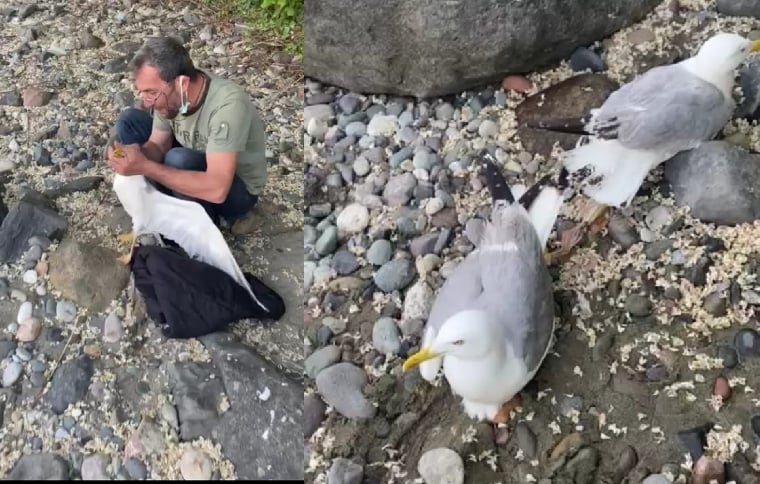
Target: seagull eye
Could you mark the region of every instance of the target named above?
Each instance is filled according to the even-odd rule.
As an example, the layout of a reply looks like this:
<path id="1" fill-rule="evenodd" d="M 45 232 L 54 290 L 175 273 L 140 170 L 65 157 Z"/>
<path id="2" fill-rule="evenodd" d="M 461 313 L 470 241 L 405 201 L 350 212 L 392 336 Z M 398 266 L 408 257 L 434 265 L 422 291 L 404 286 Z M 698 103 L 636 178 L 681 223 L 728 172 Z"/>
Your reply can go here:
<path id="1" fill-rule="evenodd" d="M 458 341 L 454 341 L 453 344 L 457 346 L 461 346 L 464 342 L 463 340 L 456 340 Z"/>

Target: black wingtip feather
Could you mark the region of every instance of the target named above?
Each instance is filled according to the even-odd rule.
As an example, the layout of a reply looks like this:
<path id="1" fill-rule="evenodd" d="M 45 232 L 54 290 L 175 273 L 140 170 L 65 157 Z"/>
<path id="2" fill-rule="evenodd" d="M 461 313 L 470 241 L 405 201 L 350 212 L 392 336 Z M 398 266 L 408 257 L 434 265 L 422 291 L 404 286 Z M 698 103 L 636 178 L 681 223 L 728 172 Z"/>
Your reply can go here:
<path id="1" fill-rule="evenodd" d="M 485 179 L 486 185 L 493 202 L 501 200 L 505 201 L 511 204 L 515 202 L 514 197 L 508 185 L 506 180 L 496 164 L 493 156 L 485 150 L 480 154 L 481 162 L 481 172 Z"/>
<path id="2" fill-rule="evenodd" d="M 569 185 L 569 174 L 563 166 L 560 172 L 558 183 L 555 183 L 551 175 L 547 174 L 533 184 L 530 188 L 526 190 L 518 200 L 515 199 L 503 175 L 499 169 L 493 156 L 489 153 L 485 151 L 481 154 L 481 174 L 484 176 L 488 190 L 494 203 L 498 201 L 505 201 L 509 204 L 518 203 L 528 211 L 541 192 L 546 187 L 554 187 L 561 191 L 567 189 Z"/>
<path id="3" fill-rule="evenodd" d="M 529 128 L 558 132 L 562 133 L 582 135 L 590 135 L 586 128 L 589 118 L 587 115 L 586 117 L 574 118 L 563 118 L 527 121 L 525 125 Z"/>
<path id="4" fill-rule="evenodd" d="M 557 187 L 561 190 L 565 190 L 570 187 L 570 181 L 569 179 L 570 175 L 567 169 L 563 166 L 560 171 L 558 179 Z"/>
<path id="5" fill-rule="evenodd" d="M 554 186 L 553 182 L 550 175 L 545 175 L 530 187 L 520 198 L 518 202 L 527 210 L 530 208 L 540 193 L 542 189 L 548 186 Z"/>

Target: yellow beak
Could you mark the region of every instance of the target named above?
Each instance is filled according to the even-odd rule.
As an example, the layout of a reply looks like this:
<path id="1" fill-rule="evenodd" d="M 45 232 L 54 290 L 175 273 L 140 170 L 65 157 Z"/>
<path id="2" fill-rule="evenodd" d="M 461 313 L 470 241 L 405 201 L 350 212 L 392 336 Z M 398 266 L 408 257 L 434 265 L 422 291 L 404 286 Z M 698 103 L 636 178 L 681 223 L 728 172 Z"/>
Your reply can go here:
<path id="1" fill-rule="evenodd" d="M 750 50 L 750 52 L 756 52 L 760 51 L 760 40 L 757 40 L 752 42 L 752 46 Z"/>
<path id="2" fill-rule="evenodd" d="M 402 368 L 404 372 L 417 366 L 423 362 L 432 359 L 439 357 L 441 354 L 432 352 L 429 348 L 424 348 L 412 355 L 407 359 L 405 361 Z"/>

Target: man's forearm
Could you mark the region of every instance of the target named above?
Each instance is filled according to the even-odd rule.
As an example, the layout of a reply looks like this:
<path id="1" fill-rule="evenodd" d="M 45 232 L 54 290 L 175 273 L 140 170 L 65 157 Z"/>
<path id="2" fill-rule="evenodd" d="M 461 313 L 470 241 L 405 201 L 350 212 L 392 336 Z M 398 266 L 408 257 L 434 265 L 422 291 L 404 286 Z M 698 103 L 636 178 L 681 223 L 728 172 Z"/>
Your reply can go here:
<path id="1" fill-rule="evenodd" d="M 219 191 L 213 188 L 213 183 L 209 183 L 207 173 L 202 171 L 179 170 L 159 163 L 148 161 L 145 166 L 144 175 L 147 177 L 174 191 L 186 196 L 205 200 L 214 203 L 218 203 Z"/>
<path id="2" fill-rule="evenodd" d="M 165 155 L 163 151 L 159 146 L 152 142 L 149 141 L 141 146 L 141 150 L 146 157 L 151 160 L 158 163 L 162 163 L 164 155 Z"/>

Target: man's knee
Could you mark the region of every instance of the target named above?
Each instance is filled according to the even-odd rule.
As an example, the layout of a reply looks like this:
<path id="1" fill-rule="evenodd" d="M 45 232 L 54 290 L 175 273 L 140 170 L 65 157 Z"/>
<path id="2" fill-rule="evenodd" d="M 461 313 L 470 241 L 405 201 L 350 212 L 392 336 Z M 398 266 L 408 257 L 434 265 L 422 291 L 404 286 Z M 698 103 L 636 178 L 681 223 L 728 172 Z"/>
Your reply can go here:
<path id="1" fill-rule="evenodd" d="M 204 171 L 206 167 L 205 155 L 203 153 L 183 147 L 176 147 L 169 150 L 164 157 L 164 164 L 177 169 L 184 170 Z"/>
<path id="2" fill-rule="evenodd" d="M 134 107 L 128 107 L 121 111 L 117 117 L 117 124 L 132 121 L 136 119 L 142 119 L 143 115 L 149 114 L 141 110 Z"/>
<path id="3" fill-rule="evenodd" d="M 136 108 L 130 107 L 121 112 L 118 116 L 115 125 L 115 129 L 117 137 L 123 144 L 145 143 L 149 137 L 152 126 L 152 119 L 149 113 L 140 110 Z"/>

